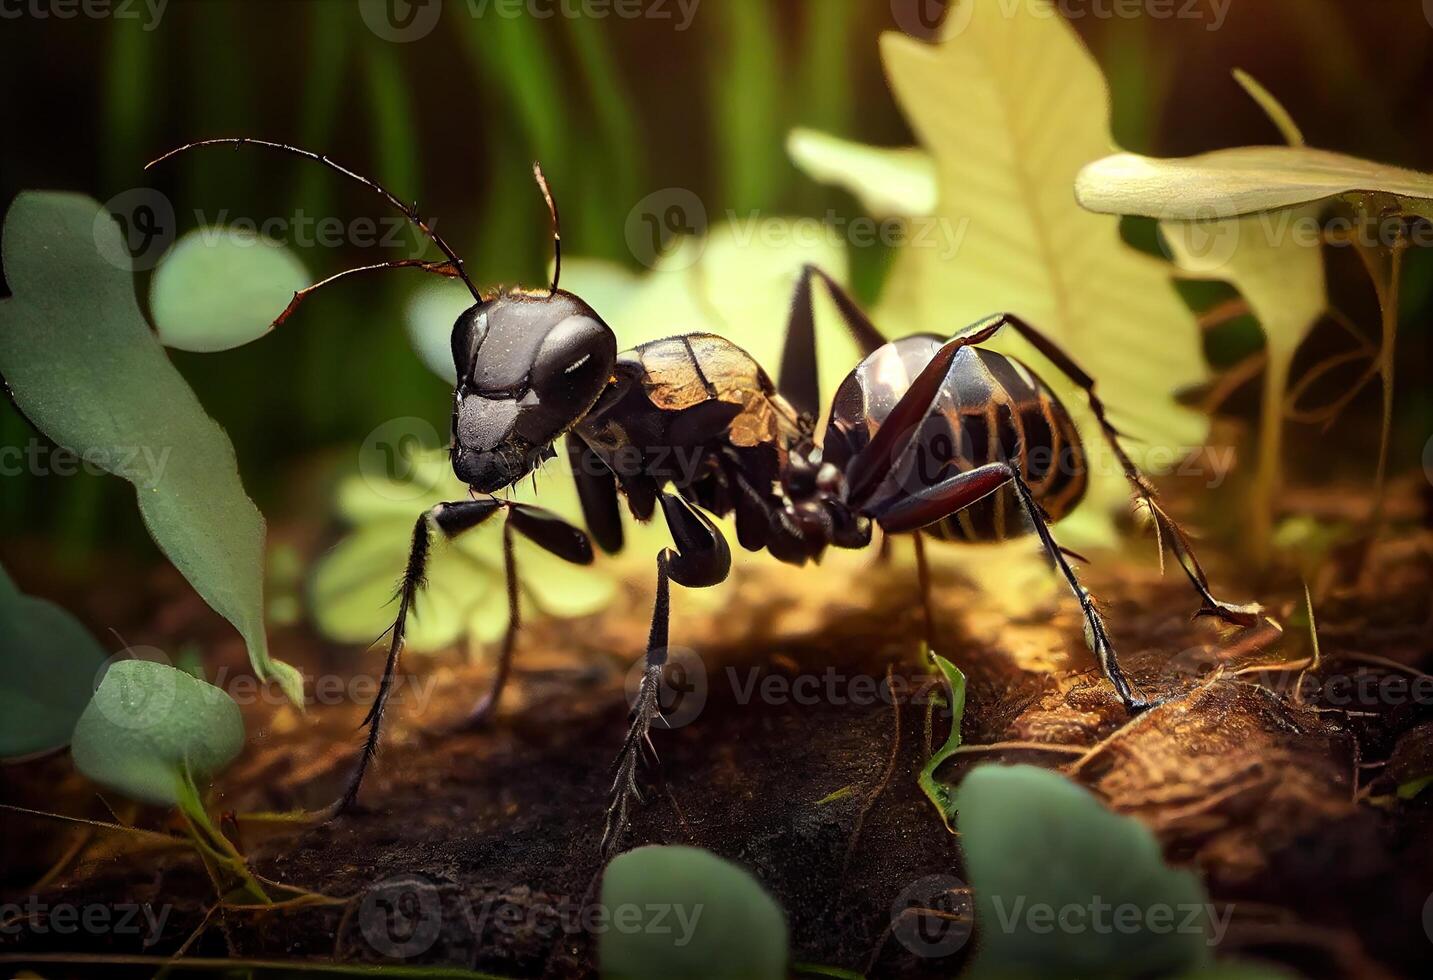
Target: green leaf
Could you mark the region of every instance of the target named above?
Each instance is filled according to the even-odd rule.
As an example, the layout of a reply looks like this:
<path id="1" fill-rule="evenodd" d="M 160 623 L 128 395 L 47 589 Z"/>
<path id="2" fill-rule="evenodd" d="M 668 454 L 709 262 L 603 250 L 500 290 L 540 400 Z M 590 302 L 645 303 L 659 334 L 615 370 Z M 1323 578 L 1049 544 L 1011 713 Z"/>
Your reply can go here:
<path id="1" fill-rule="evenodd" d="M 103 648 L 74 617 L 55 603 L 21 594 L 4 570 L 0 568 L 0 655 L 0 676 L 5 677 L 0 689 L 0 759 L 21 757 L 56 749 L 68 744 L 77 720 L 89 701 L 97 671 L 107 657 Z"/>
<path id="2" fill-rule="evenodd" d="M 599 961 L 602 977 L 629 980 L 663 980 L 741 978 L 745 980 L 779 980 L 787 975 L 787 928 L 781 908 L 748 872 L 702 849 L 679 846 L 646 846 L 617 856 L 605 869 L 600 898 L 607 926 L 599 938 Z"/>
<path id="3" fill-rule="evenodd" d="M 171 805 L 179 802 L 185 771 L 194 779 L 205 780 L 228 765 L 243 748 L 244 730 L 239 708 L 225 692 L 169 665 L 140 660 L 125 660 L 112 663 L 75 728 L 72 749 L 76 767 L 92 780 L 134 799 L 151 803 Z"/>
<path id="4" fill-rule="evenodd" d="M 216 352 L 242 346 L 268 333 L 277 317 L 287 308 L 295 293 L 310 284 L 302 263 L 284 246 L 250 232 L 227 228 L 197 228 L 182 237 L 161 261 L 150 284 L 150 308 L 160 340 L 168 347 L 195 352 Z"/>
<path id="5" fill-rule="evenodd" d="M 1193 873 L 1168 868 L 1154 835 L 1137 821 L 1111 813 L 1092 794 L 1063 777 L 1038 767 L 985 765 L 969 773 L 956 794 L 966 867 L 975 895 L 980 952 L 973 974 L 1004 977 L 1087 976 L 1107 978 L 1169 976 L 1210 965 L 1209 898 Z"/>
<path id="6" fill-rule="evenodd" d="M 944 763 L 955 754 L 962 741 L 961 730 L 966 692 L 966 681 L 964 675 L 954 664 L 937 654 L 928 651 L 930 658 L 938 668 L 945 684 L 951 719 L 951 728 L 946 741 L 929 759 L 918 776 L 918 785 L 939 811 L 948 830 L 953 830 L 951 823 L 956 811 L 951 787 L 936 780 L 935 774 Z"/>
<path id="7" fill-rule="evenodd" d="M 1229 217 L 1315 202 L 1355 192 L 1387 193 L 1399 199 L 1412 213 L 1429 214 L 1428 201 L 1433 200 L 1433 175 L 1381 164 L 1330 151 L 1294 146 L 1250 146 L 1222 149 L 1180 159 L 1155 158 L 1123 152 L 1093 162 L 1079 173 L 1074 189 L 1080 204 L 1094 212 L 1148 216 L 1164 219 L 1200 219 L 1212 216 Z"/>
<path id="8" fill-rule="evenodd" d="M 139 312 L 129 265 L 105 258 L 128 255 L 116 223 L 94 200 L 77 194 L 21 193 L 6 216 L 0 253 L 13 297 L 0 303 L 0 368 L 23 412 L 55 442 L 135 484 L 141 518 L 161 549 L 203 598 L 243 634 L 254 670 L 261 679 L 275 679 L 294 703 L 302 704 L 302 677 L 295 668 L 269 657 L 262 616 L 264 520 L 243 490 L 232 446 L 223 430 L 209 417 Z"/>
<path id="9" fill-rule="evenodd" d="M 932 215 L 937 205 L 936 168 L 929 155 L 917 149 L 871 147 L 807 129 L 796 129 L 789 134 L 787 145 L 792 160 L 813 180 L 846 188 L 874 216 L 914 217 Z"/>

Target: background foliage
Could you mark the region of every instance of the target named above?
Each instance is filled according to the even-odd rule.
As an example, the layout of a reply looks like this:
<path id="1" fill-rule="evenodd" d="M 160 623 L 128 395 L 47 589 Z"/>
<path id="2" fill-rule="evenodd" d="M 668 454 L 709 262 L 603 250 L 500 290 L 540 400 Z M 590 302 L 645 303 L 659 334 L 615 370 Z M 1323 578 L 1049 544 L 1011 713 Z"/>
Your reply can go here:
<path id="1" fill-rule="evenodd" d="M 686 32 L 662 20 L 471 18 L 464 3 L 449 2 L 435 31 L 413 44 L 384 43 L 367 30 L 354 3 L 250 3 L 212 0 L 203 4 L 170 3 L 154 31 L 135 20 L 8 19 L 0 36 L 0 76 L 13 94 L 0 108 L 0 199 L 25 188 L 83 189 L 101 200 L 151 182 L 171 196 L 186 228 L 199 208 L 208 216 L 383 216 L 371 199 L 296 161 L 215 153 L 145 177 L 142 164 L 163 149 L 199 136 L 256 134 L 322 148 L 422 202 L 487 283 L 541 280 L 547 245 L 541 205 L 528 185 L 527 162 L 540 156 L 564 204 L 567 244 L 574 254 L 607 258 L 639 271 L 623 233 L 631 209 L 645 194 L 671 187 L 693 190 L 715 223 L 729 212 L 856 216 L 865 212 L 848 194 L 803 180 L 784 152 L 785 134 L 798 125 L 877 145 L 912 145 L 881 72 L 876 34 L 912 23 L 909 3 L 743 0 L 701 3 Z M 1433 83 L 1432 32 L 1417 3 L 1348 5 L 1337 0 L 1269 0 L 1232 4 L 1217 31 L 1210 20 L 1081 17 L 1072 21 L 1111 82 L 1114 139 L 1129 150 L 1162 157 L 1280 139 L 1229 78 L 1238 66 L 1269 83 L 1315 145 L 1424 170 L 1433 169 L 1433 106 L 1418 96 Z M 283 330 L 222 356 L 175 353 L 177 364 L 233 439 L 248 488 L 271 521 L 314 510 L 314 499 L 294 493 L 293 472 L 328 450 L 344 456 L 383 420 L 416 414 L 445 429 L 447 392 L 411 352 L 401 326 L 405 298 L 419 285 L 409 273 L 394 273 L 319 297 Z M 32 528 L 53 528 L 60 555 L 77 574 L 92 573 L 96 542 L 153 553 L 122 484 L 99 477 L 0 477 L 0 524 L 8 541 Z M 1398 432 L 1392 469 L 1409 466 L 1433 415 L 1427 380 L 1429 256 L 1414 253 L 1405 285 Z M 889 260 L 885 248 L 851 248 L 852 279 L 867 301 L 877 296 Z M 309 271 L 328 274 L 373 254 L 347 246 L 302 250 Z M 1215 338 L 1215 359 L 1229 361 L 1261 342 L 1248 322 Z M 0 404 L 0 440 L 14 446 L 31 438 L 22 422 Z M 1333 295 L 1363 288 L 1357 269 L 1331 269 Z M 1221 287 L 1190 287 L 1197 305 L 1207 305 Z"/>

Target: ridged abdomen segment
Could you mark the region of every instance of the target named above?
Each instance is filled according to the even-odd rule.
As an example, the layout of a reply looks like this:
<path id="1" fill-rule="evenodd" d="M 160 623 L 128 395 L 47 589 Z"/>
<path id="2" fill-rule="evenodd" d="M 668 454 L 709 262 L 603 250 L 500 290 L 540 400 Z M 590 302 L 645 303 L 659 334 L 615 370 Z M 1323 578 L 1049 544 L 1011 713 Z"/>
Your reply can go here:
<path id="1" fill-rule="evenodd" d="M 955 474 L 994 462 L 1009 462 L 1020 474 L 1053 521 L 1067 514 L 1082 498 L 1087 486 L 1086 460 L 1079 434 L 1063 405 L 1035 374 L 1014 358 L 970 346 L 958 351 L 934 411 L 921 430 L 917 444 L 883 485 L 877 496 L 912 493 Z M 833 410 L 833 425 L 842 429 L 842 438 L 826 441 L 836 457 L 863 447 L 944 340 L 925 335 L 897 341 L 872 354 L 847 380 L 838 393 Z M 1013 488 L 1007 486 L 926 529 L 939 538 L 972 542 L 992 542 L 1018 536 L 1031 530 Z"/>

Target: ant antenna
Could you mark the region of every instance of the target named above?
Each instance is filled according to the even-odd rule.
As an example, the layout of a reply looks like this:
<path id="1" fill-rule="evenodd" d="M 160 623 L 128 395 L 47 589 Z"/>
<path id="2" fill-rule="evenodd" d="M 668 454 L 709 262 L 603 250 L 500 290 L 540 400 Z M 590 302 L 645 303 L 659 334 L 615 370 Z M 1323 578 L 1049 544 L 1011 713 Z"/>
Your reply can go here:
<path id="1" fill-rule="evenodd" d="M 390 191 L 373 180 L 362 176 L 338 164 L 327 156 L 285 144 L 254 138 L 217 138 L 190 143 L 171 150 L 145 165 L 144 169 L 148 170 L 183 152 L 199 147 L 228 144 L 235 146 L 254 145 L 293 154 L 319 163 L 372 190 L 400 212 L 438 247 L 451 265 L 451 272 L 445 270 L 435 263 L 422 263 L 412 260 L 402 264 L 423 266 L 427 271 L 448 275 L 455 275 L 463 281 L 478 302 L 484 302 L 482 294 L 466 273 L 463 261 L 456 253 L 430 226 L 420 215 L 416 204 L 406 204 Z M 391 267 L 385 263 L 354 271 Z"/>
<path id="2" fill-rule="evenodd" d="M 534 161 L 533 173 L 539 188 L 545 200 L 550 213 L 554 255 L 554 269 L 548 295 L 554 295 L 558 289 L 561 271 L 561 242 L 560 221 L 557 207 L 548 182 L 539 163 Z"/>

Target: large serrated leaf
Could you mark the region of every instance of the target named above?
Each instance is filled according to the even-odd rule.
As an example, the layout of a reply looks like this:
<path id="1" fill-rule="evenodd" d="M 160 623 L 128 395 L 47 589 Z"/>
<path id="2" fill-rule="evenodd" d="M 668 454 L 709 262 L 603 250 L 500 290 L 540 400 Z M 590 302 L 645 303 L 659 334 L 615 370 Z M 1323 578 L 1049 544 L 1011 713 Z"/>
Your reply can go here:
<path id="1" fill-rule="evenodd" d="M 999 0 L 964 0 L 943 41 L 932 46 L 899 34 L 884 35 L 881 48 L 889 80 L 934 169 L 937 204 L 928 216 L 912 216 L 910 240 L 900 248 L 876 320 L 892 337 L 924 330 L 948 336 L 994 312 L 1018 313 L 1064 347 L 1091 374 L 1136 457 L 1193 449 L 1204 442 L 1207 420 L 1176 402 L 1174 392 L 1206 379 L 1197 324 L 1174 289 L 1166 267 L 1124 245 L 1117 220 L 1081 210 L 1071 192 L 1079 169 L 1111 152 L 1108 91 L 1098 66 L 1068 23 L 1044 0 L 1010 6 Z M 1028 360 L 1057 391 L 1084 431 L 1094 473 L 1087 501 L 1062 526 L 1062 540 L 1093 544 L 1113 541 L 1112 515 L 1128 501 L 1128 487 L 1099 437 L 1082 395 L 1024 343 L 1010 334 L 990 345 Z M 863 202 L 918 202 L 925 192 L 910 157 L 895 161 L 882 150 L 861 155 L 844 145 L 816 146 L 801 133 L 794 154 L 816 177 L 856 189 L 884 171 L 897 186 L 860 191 Z"/>
<path id="2" fill-rule="evenodd" d="M 23 193 L 6 214 L 0 252 L 13 297 L 0 303 L 0 368 L 23 412 L 54 441 L 134 484 L 143 521 L 161 549 L 203 598 L 243 634 L 254 670 L 261 678 L 277 680 L 293 703 L 302 704 L 302 678 L 295 668 L 269 657 L 262 615 L 264 521 L 242 487 L 232 445 L 169 359 L 137 307 L 131 269 L 105 257 L 127 255 L 117 224 L 95 200 L 72 193 Z"/>

